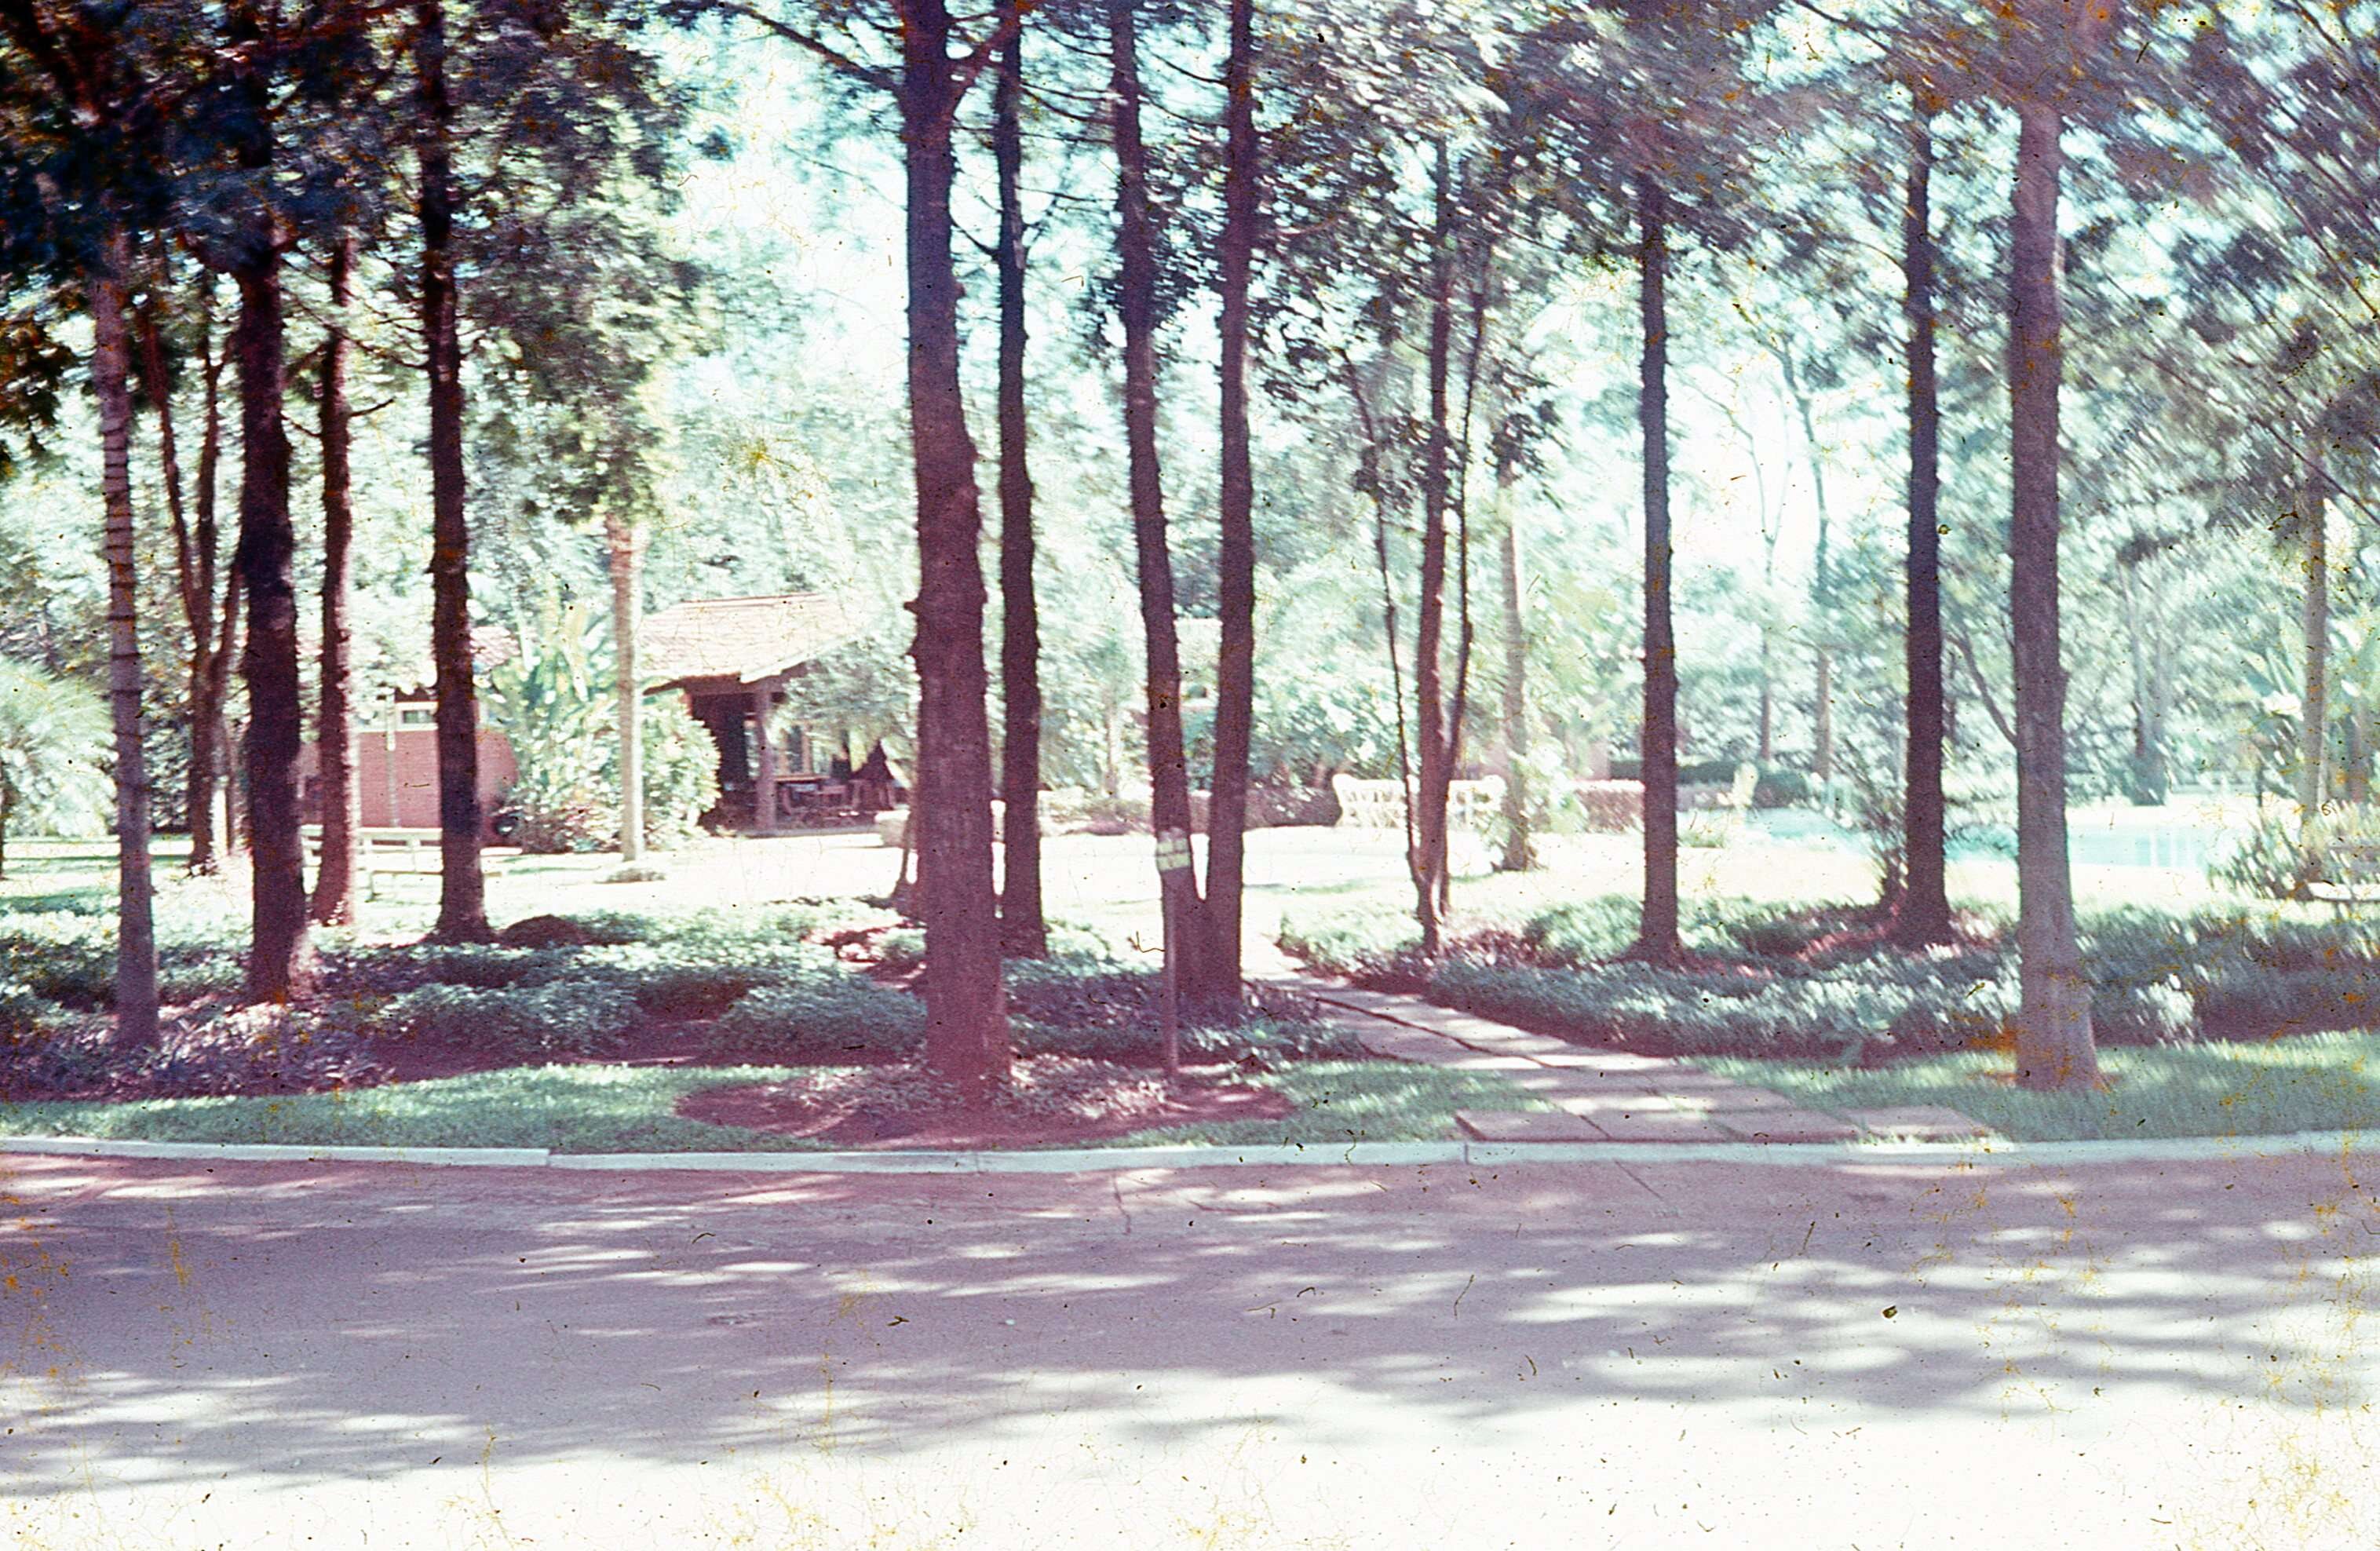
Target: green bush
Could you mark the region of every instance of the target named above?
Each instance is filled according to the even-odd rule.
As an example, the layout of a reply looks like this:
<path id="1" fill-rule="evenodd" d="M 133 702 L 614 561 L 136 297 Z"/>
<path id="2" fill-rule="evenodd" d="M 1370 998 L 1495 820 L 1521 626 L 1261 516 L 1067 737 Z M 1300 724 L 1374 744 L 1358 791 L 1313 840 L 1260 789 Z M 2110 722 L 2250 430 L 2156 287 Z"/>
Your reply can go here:
<path id="1" fill-rule="evenodd" d="M 393 994 L 429 985 L 448 985 L 487 989 L 508 988 L 532 978 L 557 979 L 569 977 L 577 954 L 576 950 L 514 948 L 485 944 L 412 944 L 388 947 L 353 948 L 325 951 L 322 958 L 323 988 L 335 992 Z"/>
<path id="2" fill-rule="evenodd" d="M 1276 940 L 1282 951 L 1322 972 L 1342 975 L 1362 985 L 1411 988 L 1426 982 L 1427 969 L 1419 957 L 1419 930 L 1410 918 L 1381 912 L 1339 914 L 1296 924 L 1285 920 Z"/>
<path id="3" fill-rule="evenodd" d="M 708 1054 L 776 1060 L 790 1058 L 831 1059 L 835 1055 L 913 1056 L 922 1048 L 926 1032 L 925 1006 L 912 996 L 877 987 L 854 975 L 838 978 L 757 988 L 741 997 L 702 1036 Z"/>
<path id="4" fill-rule="evenodd" d="M 1767 809 L 1815 806 L 1819 791 L 1813 778 L 1802 770 L 1769 767 L 1762 770 L 1754 789 L 1753 805 L 1755 808 Z"/>
<path id="5" fill-rule="evenodd" d="M 0 981 L 19 985 L 33 995 L 76 1008 L 106 1007 L 112 1001 L 115 963 L 115 926 L 112 918 L 96 915 L 43 913 L 0 915 Z"/>
<path id="6" fill-rule="evenodd" d="M 609 629 L 580 606 L 547 603 L 520 635 L 522 651 L 491 671 L 485 696 L 491 724 L 507 735 L 517 769 L 502 800 L 519 818 L 513 839 L 527 852 L 587 852 L 617 844 L 620 789 L 618 729 Z M 696 833 L 700 816 L 717 803 L 716 748 L 710 734 L 674 697 L 646 702 L 639 719 L 646 839 L 659 848 L 679 844 Z"/>
<path id="7" fill-rule="evenodd" d="M 2268 817 L 2234 837 L 2208 866 L 2209 879 L 2216 886 L 2264 898 L 2279 900 L 2296 897 L 2304 882 L 2300 828 L 2296 821 Z"/>
<path id="8" fill-rule="evenodd" d="M 922 927 L 902 927 L 881 932 L 874 939 L 872 946 L 880 965 L 886 970 L 900 973 L 919 967 L 925 961 L 925 935 Z"/>
<path id="9" fill-rule="evenodd" d="M 716 1018 L 756 988 L 847 975 L 829 950 L 795 941 L 761 941 L 739 938 L 681 938 L 661 942 L 587 949 L 532 970 L 516 983 L 528 986 L 566 981 L 601 984 L 625 993 L 650 1018 L 672 1020 Z"/>
<path id="10" fill-rule="evenodd" d="M 596 1054 L 618 1043 L 638 1020 L 637 1001 L 616 986 L 586 981 L 558 981 L 537 986 L 486 989 L 449 985 L 422 986 L 394 1000 L 382 1015 L 384 1025 L 415 1036 L 463 1044 L 506 1054 Z"/>

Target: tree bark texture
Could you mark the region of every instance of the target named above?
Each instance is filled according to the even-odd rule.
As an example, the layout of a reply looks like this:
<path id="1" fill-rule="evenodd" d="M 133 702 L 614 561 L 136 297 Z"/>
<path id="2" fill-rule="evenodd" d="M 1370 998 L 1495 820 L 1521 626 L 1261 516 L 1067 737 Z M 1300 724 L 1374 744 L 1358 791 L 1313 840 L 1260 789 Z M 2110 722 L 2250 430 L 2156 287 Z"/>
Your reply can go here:
<path id="1" fill-rule="evenodd" d="M 114 735 L 119 937 L 114 979 L 116 1045 L 136 1049 L 155 1042 L 158 1021 L 158 984 L 150 850 L 150 796 L 142 737 L 142 675 L 137 617 L 136 539 L 129 465 L 132 417 L 124 285 L 130 246 L 120 233 L 104 237 L 101 261 L 89 278 L 93 336 L 91 375 L 100 414 L 104 550 L 108 580 L 109 686 Z"/>
<path id="2" fill-rule="evenodd" d="M 1005 953 L 1038 958 L 1047 951 L 1038 820 L 1042 707 L 1033 503 L 1026 376 L 1027 338 L 1026 256 L 1022 195 L 1024 68 L 1020 0 L 1002 0 L 1002 21 L 1012 30 L 999 51 L 994 81 L 994 141 L 999 223 L 994 256 L 999 292 L 1000 564 L 1002 625 L 1001 660 L 1004 723 L 1001 788 L 1004 803 L 1001 929 Z"/>
<path id="3" fill-rule="evenodd" d="M 2327 643 L 2330 608 L 2325 477 L 2320 457 L 2309 461 L 2309 475 L 2301 503 L 2304 550 L 2301 618 L 2303 687 L 2300 733 L 2297 794 L 2301 808 L 2301 888 L 2318 878 L 2323 863 L 2322 812 L 2329 788 Z"/>
<path id="4" fill-rule="evenodd" d="M 245 993 L 255 1001 L 284 1002 L 307 990 L 311 969 L 298 772 L 304 718 L 294 565 L 296 537 L 290 503 L 290 449 L 285 422 L 285 333 L 281 220 L 261 188 L 240 229 L 231 267 L 240 307 L 233 347 L 238 376 L 242 463 L 238 536 L 234 556 L 247 604 L 247 638 L 242 668 L 248 700 L 245 759 L 247 825 L 251 860 L 251 939 Z M 238 70 L 237 92 L 247 127 L 237 152 L 241 168 L 262 182 L 268 178 L 277 153 L 264 65 L 253 55 Z M 235 10 L 228 35 L 235 47 L 260 43 L 261 27 L 251 11 Z"/>
<path id="5" fill-rule="evenodd" d="M 1533 840 L 1528 764 L 1530 747 L 1526 685 L 1527 643 L 1523 544 L 1520 517 L 1510 496 L 1508 473 L 1500 467 L 1498 479 L 1500 504 L 1503 507 L 1500 538 L 1500 594 L 1504 676 L 1500 706 L 1505 789 L 1503 800 L 1504 844 L 1498 864 L 1499 871 L 1527 871 L 1538 866 Z"/>
<path id="6" fill-rule="evenodd" d="M 607 521 L 607 548 L 612 596 L 611 608 L 615 663 L 615 699 L 620 781 L 619 849 L 623 864 L 639 863 L 645 853 L 645 823 L 641 752 L 642 690 L 639 660 L 640 598 L 639 573 L 644 535 L 630 519 L 615 515 Z"/>
<path id="7" fill-rule="evenodd" d="M 1640 929 L 1631 955 L 1657 962 L 1673 962 L 1683 956 L 1679 932 L 1678 863 L 1677 672 L 1670 592 L 1671 558 L 1667 404 L 1666 282 L 1669 260 L 1667 202 L 1662 186 L 1650 173 L 1640 173 L 1636 178 L 1642 342 L 1639 417 L 1643 451 L 1644 551 L 1643 717 L 1640 737 L 1645 872 Z"/>
<path id="8" fill-rule="evenodd" d="M 1242 975 L 1245 850 L 1254 707 L 1256 579 L 1255 504 L 1247 375 L 1250 333 L 1250 297 L 1261 199 L 1260 145 L 1255 119 L 1255 0 L 1229 0 L 1229 44 L 1224 71 L 1225 110 L 1224 221 L 1218 253 L 1220 348 L 1217 698 L 1208 826 L 1205 984 L 1196 988 L 1207 1000 L 1237 1000 Z"/>
<path id="9" fill-rule="evenodd" d="M 905 141 L 909 334 L 906 361 L 921 572 L 913 651 L 920 685 L 917 782 L 912 809 L 920 820 L 919 897 L 927 940 L 924 988 L 929 1018 L 928 1065 L 978 1101 L 1006 1083 L 1010 1059 L 993 870 L 984 625 L 986 594 L 980 562 L 979 494 L 961 384 L 958 286 L 952 257 L 953 128 L 959 93 L 948 49 L 952 22 L 943 0 L 901 0 L 903 63 L 900 99 Z"/>
<path id="10" fill-rule="evenodd" d="M 2050 103 L 2021 103 L 2010 259 L 2012 286 L 2010 365 L 2013 499 L 2010 535 L 2018 807 L 2019 939 L 2022 995 L 2016 1035 L 2017 1080 L 2026 1087 L 2049 1088 L 2096 1083 L 2098 1071 L 2091 1021 L 2091 987 L 2082 971 L 2073 909 L 2068 841 L 2064 719 L 2066 679 L 2060 656 L 2059 535 L 2061 314 L 2058 214 L 2062 162 L 2060 112 Z"/>
<path id="11" fill-rule="evenodd" d="M 1155 231 L 1140 121 L 1143 92 L 1137 61 L 1135 0 L 1110 0 L 1111 134 L 1118 165 L 1118 308 L 1123 338 L 1123 398 L 1129 491 L 1146 652 L 1147 742 L 1152 787 L 1152 829 L 1187 836 L 1192 821 L 1184 729 L 1174 585 L 1157 440 L 1158 277 Z M 1185 994 L 1196 995 L 1208 984 L 1202 971 L 1201 913 L 1195 868 L 1173 868 L 1159 875 L 1164 908 L 1179 928 L 1168 951 L 1178 955 L 1175 971 Z"/>
<path id="12" fill-rule="evenodd" d="M 357 244 L 352 234 L 337 234 L 329 253 L 329 320 L 320 369 L 319 426 L 323 519 L 323 566 L 320 591 L 319 705 L 317 737 L 322 842 L 312 903 L 312 919 L 325 925 L 351 924 L 356 913 L 355 888 L 360 847 L 360 795 L 356 778 L 356 737 L 353 698 L 351 412 L 346 382 L 352 347 L 346 317 Z"/>
<path id="13" fill-rule="evenodd" d="M 1951 926 L 1946 882 L 1945 700 L 1939 567 L 1939 410 L 1936 352 L 1935 248 L 1930 217 L 1930 181 L 1934 158 L 1929 113 L 1921 106 L 1914 116 L 1903 220 L 1904 313 L 1907 327 L 1909 456 L 1905 570 L 1905 882 L 1893 924 L 1897 942 L 1913 949 L 1950 941 Z"/>
<path id="14" fill-rule="evenodd" d="M 202 424 L 196 491 L 186 491 L 174 412 L 172 378 L 154 309 L 143 309 L 138 319 L 140 378 L 157 415 L 161 480 L 174 537 L 177 597 L 188 638 L 184 660 L 189 755 L 183 791 L 191 847 L 186 869 L 196 877 L 219 871 L 214 806 L 221 782 L 222 710 L 237 636 L 238 590 L 235 583 L 218 599 L 222 555 L 216 512 L 216 482 L 220 451 L 219 363 L 212 349 L 212 275 L 200 276 Z"/>
<path id="15" fill-rule="evenodd" d="M 419 296 L 427 371 L 432 522 L 431 565 L 441 857 L 441 898 L 433 937 L 446 942 L 486 940 L 490 936 L 480 845 L 483 818 L 479 792 L 477 698 L 469 614 L 469 539 L 464 449 L 464 395 L 453 236 L 455 200 L 453 184 L 453 112 L 446 78 L 447 47 L 443 0 L 419 0 L 415 9 L 414 56 L 419 118 L 417 211 L 421 242 Z"/>
<path id="16" fill-rule="evenodd" d="M 1455 268 L 1452 249 L 1449 156 L 1442 141 L 1436 153 L 1434 240 L 1425 368 L 1427 419 L 1421 479 L 1423 516 L 1414 666 L 1418 783 L 1413 849 L 1410 858 L 1423 954 L 1435 954 L 1440 947 L 1440 869 L 1446 850 L 1448 796 L 1451 775 L 1442 667 L 1451 456 L 1450 398 Z"/>

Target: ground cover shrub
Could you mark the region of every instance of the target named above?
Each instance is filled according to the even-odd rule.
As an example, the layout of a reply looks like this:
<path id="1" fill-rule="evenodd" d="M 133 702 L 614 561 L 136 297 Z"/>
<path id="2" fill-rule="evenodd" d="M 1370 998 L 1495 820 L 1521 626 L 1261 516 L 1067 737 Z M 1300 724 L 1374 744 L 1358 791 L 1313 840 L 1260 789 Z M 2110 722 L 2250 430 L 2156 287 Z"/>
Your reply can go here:
<path id="1" fill-rule="evenodd" d="M 96 915 L 42 912 L 0 915 L 0 981 L 19 985 L 34 995 L 70 1006 L 87 1008 L 104 1006 L 112 1000 L 115 936 L 113 919 Z"/>
<path id="2" fill-rule="evenodd" d="M 876 934 L 871 944 L 879 966 L 887 972 L 905 973 L 921 967 L 925 958 L 925 934 L 922 927 L 900 927 Z"/>
<path id="3" fill-rule="evenodd" d="M 1180 1051 L 1184 1064 L 1245 1064 L 1268 1068 L 1305 1061 L 1366 1060 L 1369 1055 L 1352 1030 L 1319 1021 L 1276 1018 L 1260 1014 L 1235 1024 L 1193 1024 L 1180 1030 Z M 1017 1054 L 1065 1056 L 1139 1067 L 1154 1066 L 1162 1062 L 1162 1029 L 1154 1015 L 1144 1020 L 1103 1025 L 1053 1025 L 1020 1017 L 1012 1024 Z"/>
<path id="4" fill-rule="evenodd" d="M 1283 951 L 1325 973 L 1340 975 L 1359 984 L 1382 988 L 1416 988 L 1427 981 L 1427 966 L 1420 958 L 1418 929 L 1409 917 L 1376 911 L 1341 913 L 1293 923 L 1285 919 L 1276 941 Z"/>
<path id="5" fill-rule="evenodd" d="M 109 1044 L 110 1029 L 103 1020 L 76 1017 L 53 1003 L 42 1002 L 39 1013 L 24 1002 L 0 1012 L 0 1099 L 14 1100 L 103 1091 L 123 1060 Z"/>
<path id="6" fill-rule="evenodd" d="M 879 987 L 859 976 L 846 974 L 836 977 L 818 977 L 795 984 L 761 986 L 746 993 L 703 1033 L 700 1043 L 708 1055 L 770 1060 L 830 1058 L 841 1053 L 907 1058 L 921 1052 L 927 1029 L 925 1007 L 916 997 Z"/>
<path id="7" fill-rule="evenodd" d="M 490 944 L 407 944 L 393 946 L 327 949 L 321 955 L 322 987 L 334 994 L 397 994 L 428 985 L 448 985 L 487 989 L 508 988 L 535 977 L 565 978 L 577 957 L 576 950 L 558 948 L 537 949 Z"/>
<path id="8" fill-rule="evenodd" d="M 335 1003 L 316 1010 L 266 1005 L 229 1008 L 202 1017 L 171 1021 L 162 1027 L 158 1045 L 143 1056 L 130 1078 L 144 1092 L 172 1096 L 317 1092 L 379 1082 L 388 1070 L 372 1053 L 368 1026 L 356 1007 Z"/>
<path id="9" fill-rule="evenodd" d="M 538 966 L 516 983 L 527 987 L 558 983 L 599 983 L 624 993 L 649 1017 L 666 1020 L 715 1019 L 755 988 L 846 975 L 830 949 L 795 941 L 760 940 L 742 936 L 681 937 L 668 940 L 582 950 Z"/>
<path id="10" fill-rule="evenodd" d="M 562 1053 L 593 1054 L 615 1045 L 638 1021 L 639 1007 L 630 993 L 616 985 L 583 980 L 561 980 L 532 986 L 484 988 L 450 985 L 425 985 L 389 1002 L 378 1020 L 382 1026 L 412 1036 L 472 1046 L 485 1050 L 524 1056 Z"/>

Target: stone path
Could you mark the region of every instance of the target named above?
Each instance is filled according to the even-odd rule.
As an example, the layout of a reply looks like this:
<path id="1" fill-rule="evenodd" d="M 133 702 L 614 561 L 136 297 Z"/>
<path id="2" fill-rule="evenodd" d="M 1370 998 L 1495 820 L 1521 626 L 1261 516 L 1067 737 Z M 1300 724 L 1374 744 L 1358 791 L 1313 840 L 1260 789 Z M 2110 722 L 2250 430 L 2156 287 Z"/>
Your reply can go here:
<path id="1" fill-rule="evenodd" d="M 1930 1105 L 1849 1110 L 1840 1115 L 1803 1108 L 1778 1092 L 1731 1081 L 1680 1060 L 1590 1048 L 1401 994 L 1364 990 L 1301 972 L 1270 975 L 1265 983 L 1312 998 L 1337 1012 L 1358 1015 L 1349 1023 L 1367 1048 L 1378 1055 L 1459 1071 L 1494 1072 L 1554 1107 L 1545 1110 L 1463 1110 L 1456 1117 L 1464 1133 L 1479 1140 L 1504 1143 L 1553 1142 L 1696 1143 L 1727 1142 L 1825 1143 L 1876 1139 L 1940 1141 L 1986 1137 L 1988 1129 L 1956 1110 Z"/>

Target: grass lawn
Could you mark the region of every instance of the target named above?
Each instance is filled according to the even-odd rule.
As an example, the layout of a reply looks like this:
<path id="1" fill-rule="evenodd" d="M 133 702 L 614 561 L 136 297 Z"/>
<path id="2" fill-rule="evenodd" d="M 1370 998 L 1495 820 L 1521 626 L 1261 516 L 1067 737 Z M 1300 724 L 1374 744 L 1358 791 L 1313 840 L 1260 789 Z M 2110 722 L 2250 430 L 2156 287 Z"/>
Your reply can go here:
<path id="1" fill-rule="evenodd" d="M 792 1078 L 811 1068 L 546 1065 L 331 1093 L 297 1096 L 0 1103 L 0 1134 L 55 1135 L 155 1141 L 306 1145 L 543 1147 L 561 1153 L 828 1150 L 834 1145 L 687 1120 L 672 1113 L 680 1097 L 702 1089 Z M 1283 1092 L 1297 1108 L 1290 1117 L 1147 1130 L 1089 1145 L 1204 1143 L 1235 1145 L 1430 1140 L 1453 1135 L 1457 1108 L 1530 1109 L 1545 1106 L 1495 1074 L 1451 1072 L 1400 1062 L 1307 1062 L 1245 1080 Z"/>
<path id="2" fill-rule="evenodd" d="M 2005 1052 L 1974 1052 L 1906 1060 L 1872 1072 L 1797 1061 L 1706 1057 L 1698 1064 L 1735 1080 L 1771 1088 L 1821 1110 L 1935 1103 L 1955 1109 L 2019 1141 L 2261 1135 L 2303 1131 L 2380 1129 L 2380 1033 L 2341 1032 L 2261 1042 L 2101 1049 L 2100 1060 L 2109 1085 L 2099 1091 L 2034 1093 L 2018 1090 L 2002 1079 L 2010 1065 Z"/>

